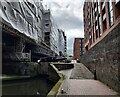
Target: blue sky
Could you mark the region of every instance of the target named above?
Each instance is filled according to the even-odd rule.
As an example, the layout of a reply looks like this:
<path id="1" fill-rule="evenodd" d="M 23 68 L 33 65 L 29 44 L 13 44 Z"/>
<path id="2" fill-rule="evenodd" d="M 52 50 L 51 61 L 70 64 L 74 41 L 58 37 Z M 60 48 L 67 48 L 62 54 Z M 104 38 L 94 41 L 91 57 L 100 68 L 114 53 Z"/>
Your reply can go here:
<path id="1" fill-rule="evenodd" d="M 47 6 L 45 7 L 48 8 L 52 11 L 51 12 L 56 24 L 57 24 L 59 28 L 64 30 L 67 37 L 67 47 L 68 55 L 72 55 L 73 53 L 73 46 L 74 38 L 77 37 L 84 37 L 83 22 L 83 5 L 84 1 L 82 0 L 65 0 L 67 1 L 63 0 L 43 0 L 43 4 Z"/>

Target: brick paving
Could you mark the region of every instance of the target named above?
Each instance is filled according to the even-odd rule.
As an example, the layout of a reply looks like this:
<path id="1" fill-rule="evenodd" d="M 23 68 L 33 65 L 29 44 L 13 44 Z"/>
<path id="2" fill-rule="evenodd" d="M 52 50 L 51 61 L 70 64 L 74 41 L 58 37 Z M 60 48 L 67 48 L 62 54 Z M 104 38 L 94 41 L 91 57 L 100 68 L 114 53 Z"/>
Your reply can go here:
<path id="1" fill-rule="evenodd" d="M 69 95 L 117 95 L 117 92 L 114 91 L 107 86 L 101 82 L 96 80 L 94 80 L 94 75 L 82 64 L 77 63 L 77 64 L 74 65 L 74 69 L 70 70 L 72 69 L 68 70 L 62 70 L 61 73 L 63 73 L 66 77 L 66 78 L 60 88 L 57 95 L 59 96 L 66 95 L 66 96 Z M 61 92 L 62 88 L 64 92 L 62 94 Z"/>

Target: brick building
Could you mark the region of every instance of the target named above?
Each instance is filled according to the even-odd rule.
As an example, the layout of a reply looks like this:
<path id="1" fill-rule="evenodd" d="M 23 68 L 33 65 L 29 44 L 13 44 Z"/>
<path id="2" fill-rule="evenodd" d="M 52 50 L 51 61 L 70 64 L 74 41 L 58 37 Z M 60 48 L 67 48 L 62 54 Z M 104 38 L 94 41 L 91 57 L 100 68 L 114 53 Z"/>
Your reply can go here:
<path id="1" fill-rule="evenodd" d="M 78 60 L 76 59 L 80 60 L 80 56 L 84 55 L 83 54 L 83 46 L 84 48 L 83 43 L 84 38 L 75 38 L 74 43 L 74 47 L 73 51 L 74 55 L 74 59 Z"/>
<path id="2" fill-rule="evenodd" d="M 101 40 L 113 29 L 120 23 L 120 0 L 116 0 L 116 3 L 115 0 L 114 1 L 113 3 L 112 0 L 110 0 L 107 2 L 106 2 L 103 0 L 103 2 L 98 2 L 98 0 L 94 0 L 94 2 L 87 2 L 87 0 L 86 1 L 84 4 L 83 13 L 84 11 L 84 33 L 85 47 L 85 51 L 87 51 L 91 48 Z"/>
<path id="3" fill-rule="evenodd" d="M 103 1 L 105 0 L 100 0 L 103 2 L 96 2 L 99 0 L 94 0 L 91 2 L 87 2 L 87 0 L 84 3 L 83 13 L 84 19 L 84 46 L 85 52 L 81 59 L 82 63 L 83 63 L 95 74 L 97 79 L 103 82 L 113 89 L 120 93 L 120 44 L 119 46 L 120 42 L 120 0 L 114 0 L 114 2 L 111 2 L 111 0 L 108 0 L 108 2 Z"/>

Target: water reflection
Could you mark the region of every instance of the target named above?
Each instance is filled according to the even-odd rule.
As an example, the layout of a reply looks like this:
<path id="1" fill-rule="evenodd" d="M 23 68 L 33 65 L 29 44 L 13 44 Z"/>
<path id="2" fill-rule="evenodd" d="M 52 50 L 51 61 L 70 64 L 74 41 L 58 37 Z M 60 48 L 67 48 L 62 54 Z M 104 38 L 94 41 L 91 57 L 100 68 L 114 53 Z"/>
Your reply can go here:
<path id="1" fill-rule="evenodd" d="M 5 82 L 3 82 L 2 89 L 2 95 L 47 95 L 50 90 L 51 90 L 55 83 L 51 82 L 45 78 L 36 78 L 32 79 L 19 81 Z"/>

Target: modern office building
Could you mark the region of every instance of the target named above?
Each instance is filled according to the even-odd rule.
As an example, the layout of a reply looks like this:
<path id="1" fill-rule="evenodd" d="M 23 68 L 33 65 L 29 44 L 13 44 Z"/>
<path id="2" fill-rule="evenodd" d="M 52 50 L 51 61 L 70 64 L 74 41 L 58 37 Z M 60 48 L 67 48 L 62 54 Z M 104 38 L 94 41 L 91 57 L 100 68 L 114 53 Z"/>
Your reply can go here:
<path id="1" fill-rule="evenodd" d="M 29 2 L 10 2 L 6 1 L 2 2 L 1 0 L 0 5 L 0 15 L 1 19 L 0 19 L 2 38 L 2 48 L 3 48 L 2 52 L 3 54 L 2 58 L 5 60 L 31 60 L 31 51 L 34 46 L 33 47 L 31 43 L 30 45 L 30 40 L 36 42 L 33 42 L 38 44 L 44 41 L 44 34 L 42 30 L 43 11 L 44 9 L 41 3 L 41 2 L 36 3 L 35 1 Z M 33 54 L 33 51 L 32 52 Z"/>
<path id="2" fill-rule="evenodd" d="M 66 58 L 67 56 L 67 38 L 68 37 L 64 36 L 65 41 L 64 46 L 65 44 L 64 48 L 65 46 L 64 51 L 65 49 L 64 54 Z"/>
<path id="3" fill-rule="evenodd" d="M 100 41 L 110 32 L 120 23 L 120 0 L 114 0 L 114 3 L 112 0 L 108 0 L 107 2 L 103 0 L 101 1 L 103 2 L 97 1 L 99 0 L 94 0 L 94 2 L 87 2 L 87 0 L 86 0 L 84 4 L 83 12 L 84 14 L 84 38 L 85 46 L 84 44 L 85 48 L 84 47 L 86 53 L 86 51 L 87 51 Z"/>
<path id="4" fill-rule="evenodd" d="M 83 54 L 83 49 L 84 45 L 83 47 L 84 39 L 85 38 L 75 38 L 74 43 L 73 54 L 74 52 L 74 59 L 76 60 L 80 60 L 80 58 Z"/>
<path id="5" fill-rule="evenodd" d="M 62 57 L 66 56 L 66 39 L 65 32 L 61 29 L 58 28 L 57 24 L 56 24 L 54 19 L 53 18 L 49 9 L 47 10 L 45 10 L 44 13 L 44 26 L 45 40 L 46 43 L 53 52 L 55 52 L 55 55 L 58 56 L 64 56 Z"/>
<path id="6" fill-rule="evenodd" d="M 45 10 L 44 13 L 44 21 L 45 19 L 44 25 L 45 29 L 44 27 L 45 39 L 46 44 L 50 47 L 49 48 L 56 54 L 53 55 L 58 55 L 59 53 L 58 37 L 59 37 L 58 29 L 54 23 L 54 21 L 51 14 L 50 10 L 48 9 L 49 10 Z"/>
<path id="7" fill-rule="evenodd" d="M 20 60 L 18 61 L 24 60 L 35 61 L 41 57 L 52 56 L 58 56 L 59 54 L 59 35 L 58 28 L 51 14 L 51 12 L 48 8 L 46 11 L 42 4 L 42 2 L 36 2 L 36 0 L 30 1 L 31 0 L 27 0 L 28 2 L 22 2 L 26 0 L 18 0 L 21 2 L 10 2 L 5 0 L 4 2 L 0 2 L 0 17 L 1 15 L 0 24 L 2 32 L 2 45 L 3 51 L 2 49 L 3 55 L 2 59 L 3 58 L 5 60 Z M 64 46 L 63 49 L 65 48 Z"/>
<path id="8" fill-rule="evenodd" d="M 59 40 L 58 38 L 59 44 L 59 55 L 62 56 L 66 56 L 66 39 L 65 32 L 63 30 L 59 29 L 58 28 L 59 36 Z"/>

